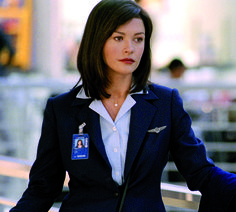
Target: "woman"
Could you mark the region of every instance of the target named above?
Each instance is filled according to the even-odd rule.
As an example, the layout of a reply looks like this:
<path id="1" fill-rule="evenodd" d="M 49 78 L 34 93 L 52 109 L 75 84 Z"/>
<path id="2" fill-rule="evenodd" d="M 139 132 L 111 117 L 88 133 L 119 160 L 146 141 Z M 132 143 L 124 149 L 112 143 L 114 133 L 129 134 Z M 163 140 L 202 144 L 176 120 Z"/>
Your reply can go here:
<path id="1" fill-rule="evenodd" d="M 77 144 L 77 148 L 83 148 L 84 147 L 81 139 L 79 140 L 78 140 Z"/>
<path id="2" fill-rule="evenodd" d="M 79 51 L 77 63 L 81 78 L 82 85 L 78 86 L 79 82 L 70 92 L 49 99 L 45 111 L 41 137 L 39 142 L 37 158 L 31 170 L 29 186 L 16 206 L 10 211 L 39 212 L 48 211 L 57 196 L 61 193 L 66 170 L 70 176 L 69 193 L 62 202 L 60 211 L 107 212 L 121 211 L 126 212 L 165 211 L 161 196 L 160 187 L 161 175 L 168 159 L 168 155 L 170 151 L 178 168 L 185 178 L 190 189 L 202 191 L 200 211 L 230 211 L 230 207 L 235 207 L 236 183 L 236 176 L 218 168 L 206 157 L 206 153 L 203 143 L 195 137 L 191 127 L 191 122 L 190 118 L 183 108 L 182 101 L 177 91 L 164 87 L 148 83 L 151 65 L 150 40 L 152 29 L 152 23 L 147 13 L 131 0 L 103 0 L 95 6 L 88 19 Z M 86 139 L 88 151 L 85 158 L 72 151 L 75 139 Z"/>

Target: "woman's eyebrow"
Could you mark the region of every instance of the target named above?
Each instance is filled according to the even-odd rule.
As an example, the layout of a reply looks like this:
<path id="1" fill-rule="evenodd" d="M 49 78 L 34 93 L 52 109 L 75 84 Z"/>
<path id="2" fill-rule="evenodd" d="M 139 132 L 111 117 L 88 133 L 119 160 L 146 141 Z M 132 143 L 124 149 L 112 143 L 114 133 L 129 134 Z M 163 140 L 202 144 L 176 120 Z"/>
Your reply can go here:
<path id="1" fill-rule="evenodd" d="M 143 32 L 138 32 L 133 35 L 141 35 L 141 34 L 145 35 L 145 33 Z M 126 34 L 123 32 L 118 31 L 114 31 L 114 33 L 118 33 L 124 35 Z"/>
<path id="2" fill-rule="evenodd" d="M 139 33 L 135 33 L 135 35 L 141 35 L 141 34 L 145 35 L 145 33 L 143 32 L 137 32 Z"/>

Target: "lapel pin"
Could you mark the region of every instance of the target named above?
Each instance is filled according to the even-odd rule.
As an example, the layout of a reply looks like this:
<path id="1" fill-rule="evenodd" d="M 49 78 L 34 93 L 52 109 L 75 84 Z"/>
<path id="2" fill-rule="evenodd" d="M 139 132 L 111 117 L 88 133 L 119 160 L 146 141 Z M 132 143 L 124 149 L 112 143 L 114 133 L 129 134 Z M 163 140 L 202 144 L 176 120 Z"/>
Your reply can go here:
<path id="1" fill-rule="evenodd" d="M 158 133 L 166 128 L 166 126 L 161 126 L 163 127 L 157 127 L 153 129 L 148 130 L 147 132 L 151 132 Z"/>

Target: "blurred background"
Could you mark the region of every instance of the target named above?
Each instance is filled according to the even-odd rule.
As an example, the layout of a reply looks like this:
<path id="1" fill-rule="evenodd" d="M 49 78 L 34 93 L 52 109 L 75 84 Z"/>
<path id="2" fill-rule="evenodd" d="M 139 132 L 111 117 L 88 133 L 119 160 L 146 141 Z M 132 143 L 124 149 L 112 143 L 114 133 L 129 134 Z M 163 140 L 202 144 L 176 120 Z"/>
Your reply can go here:
<path id="1" fill-rule="evenodd" d="M 205 142 L 208 154 L 218 166 L 228 171 L 236 173 L 236 12 L 236 2 L 231 0 L 136 0 L 140 5 L 148 11 L 153 21 L 154 29 L 152 40 L 153 68 L 152 68 L 151 81 L 178 89 L 184 101 L 184 105 L 193 120 L 193 127 L 197 136 Z M 0 0 L 0 137 L 0 156 L 8 156 L 33 162 L 36 155 L 37 145 L 40 134 L 43 111 L 48 97 L 67 91 L 76 83 L 80 76 L 76 68 L 76 57 L 86 20 L 91 10 L 99 1 L 95 0 L 52 0 L 48 1 L 34 0 Z M 18 200 L 27 185 L 27 180 L 13 178 L 6 176 L 0 176 L 0 196 Z M 184 180 L 178 172 L 170 156 L 170 160 L 163 175 L 163 182 L 169 182 L 184 185 Z M 0 205 L 0 212 L 9 211 L 8 207 Z M 169 211 L 180 211 L 170 207 Z"/>

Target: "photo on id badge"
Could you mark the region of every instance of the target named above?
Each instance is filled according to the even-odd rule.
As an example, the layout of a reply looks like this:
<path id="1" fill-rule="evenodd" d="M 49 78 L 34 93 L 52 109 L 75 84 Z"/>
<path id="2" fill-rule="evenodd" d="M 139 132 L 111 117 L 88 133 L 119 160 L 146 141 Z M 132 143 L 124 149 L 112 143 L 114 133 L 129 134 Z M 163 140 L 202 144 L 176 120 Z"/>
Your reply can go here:
<path id="1" fill-rule="evenodd" d="M 87 159 L 88 159 L 89 153 L 89 139 L 88 134 L 84 134 L 82 135 L 78 134 L 74 134 L 73 136 L 72 151 L 72 160 Z"/>

